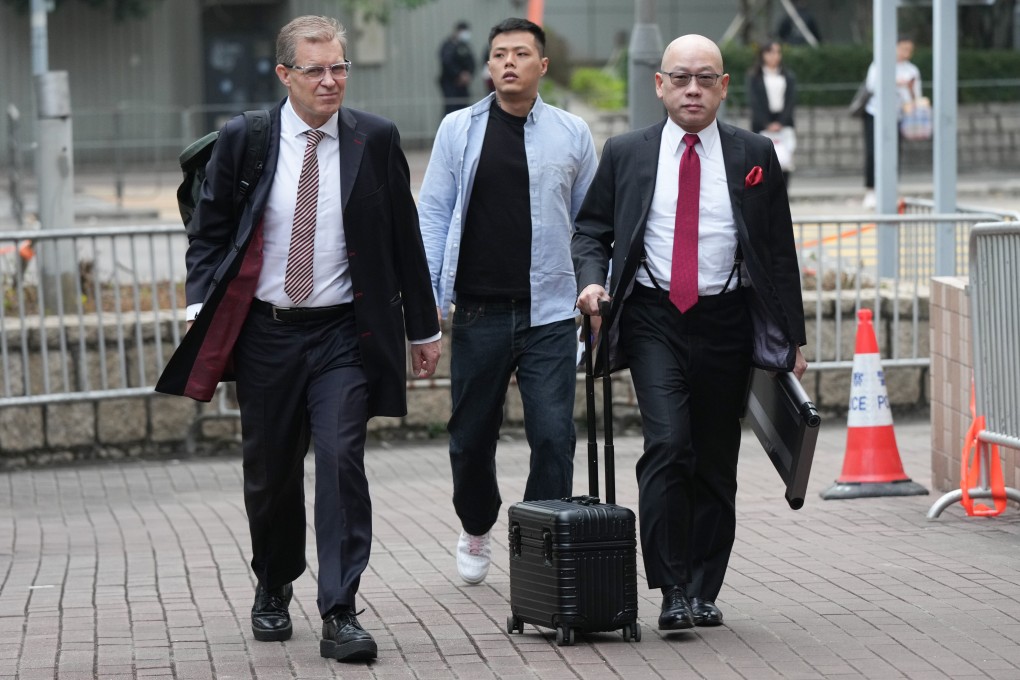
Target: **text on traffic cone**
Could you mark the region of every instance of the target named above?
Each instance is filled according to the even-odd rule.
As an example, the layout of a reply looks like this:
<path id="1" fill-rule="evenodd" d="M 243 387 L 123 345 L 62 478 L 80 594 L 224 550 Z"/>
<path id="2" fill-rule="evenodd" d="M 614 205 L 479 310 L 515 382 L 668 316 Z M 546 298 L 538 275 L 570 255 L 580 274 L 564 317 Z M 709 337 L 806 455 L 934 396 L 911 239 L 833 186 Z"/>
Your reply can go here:
<path id="1" fill-rule="evenodd" d="M 847 443 L 842 472 L 836 483 L 822 494 L 823 499 L 894 495 L 926 494 L 927 490 L 911 481 L 903 469 L 895 437 L 891 408 L 870 310 L 862 309 L 858 311 L 858 324 L 851 380 L 851 392 L 847 423 Z"/>

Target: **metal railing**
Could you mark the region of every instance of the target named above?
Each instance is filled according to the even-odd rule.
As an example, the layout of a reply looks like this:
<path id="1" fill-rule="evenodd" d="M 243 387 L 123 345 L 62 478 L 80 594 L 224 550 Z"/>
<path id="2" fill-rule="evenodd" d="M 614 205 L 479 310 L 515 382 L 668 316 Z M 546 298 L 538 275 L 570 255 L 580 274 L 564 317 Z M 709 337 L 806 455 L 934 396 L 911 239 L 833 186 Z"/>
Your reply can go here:
<path id="1" fill-rule="evenodd" d="M 4 293 L 0 310 L 0 407 L 147 395 L 184 331 L 184 256 L 187 237 L 178 225 L 7 232 L 0 234 L 0 278 Z M 863 307 L 872 308 L 885 366 L 928 366 L 926 326 L 928 282 L 934 257 L 931 234 L 937 223 L 953 223 L 960 238 L 966 239 L 974 223 L 1005 219 L 1002 213 L 976 212 L 953 214 L 927 214 L 839 216 L 798 216 L 794 221 L 808 323 L 808 346 L 804 349 L 815 372 L 852 368 L 856 312 Z M 38 270 L 47 253 L 62 248 L 76 254 L 78 277 L 53 291 Z M 895 277 L 878 277 L 878 225 L 894 226 L 899 236 L 900 268 Z M 427 387 L 443 389 L 448 383 L 436 379 Z"/>
<path id="2" fill-rule="evenodd" d="M 916 222 L 917 241 L 909 246 L 909 252 L 926 253 L 924 264 L 931 267 L 924 272 L 930 276 L 935 273 L 933 266 L 935 259 L 934 250 L 937 246 L 935 234 L 942 223 L 931 217 L 935 211 L 935 204 L 932 199 L 906 198 L 900 201 L 900 213 L 907 215 L 926 215 L 929 222 Z M 955 266 L 954 275 L 966 276 L 969 272 L 968 244 L 971 221 L 958 221 L 955 226 L 954 237 L 956 246 L 953 259 Z M 993 215 L 995 220 L 1013 222 L 1020 221 L 1020 211 L 995 209 L 958 203 L 955 210 L 959 214 L 969 216 Z"/>
<path id="3" fill-rule="evenodd" d="M 883 357 L 883 366 L 928 366 L 927 332 L 922 323 L 927 317 L 928 282 L 934 269 L 934 230 L 937 223 L 951 223 L 965 243 L 971 227 L 979 222 L 1002 218 L 1001 214 L 972 212 L 956 214 L 829 216 L 797 216 L 793 222 L 802 271 L 803 293 L 809 328 L 806 354 L 812 370 L 842 370 L 852 368 L 857 311 L 865 306 L 873 310 L 876 334 Z M 899 248 L 899 266 L 895 277 L 878 277 L 878 225 L 887 225 L 897 229 Z"/>
<path id="4" fill-rule="evenodd" d="M 0 384 L 0 407 L 136 396 L 151 394 L 157 376 L 181 338 L 184 303 L 182 276 L 186 238 L 180 225 L 164 226 L 122 227 L 7 232 L 0 234 L 0 278 L 4 295 L 0 307 L 0 359 L 3 369 Z M 68 250 L 76 255 L 78 275 L 53 287 L 38 265 L 46 261 L 48 253 Z"/>

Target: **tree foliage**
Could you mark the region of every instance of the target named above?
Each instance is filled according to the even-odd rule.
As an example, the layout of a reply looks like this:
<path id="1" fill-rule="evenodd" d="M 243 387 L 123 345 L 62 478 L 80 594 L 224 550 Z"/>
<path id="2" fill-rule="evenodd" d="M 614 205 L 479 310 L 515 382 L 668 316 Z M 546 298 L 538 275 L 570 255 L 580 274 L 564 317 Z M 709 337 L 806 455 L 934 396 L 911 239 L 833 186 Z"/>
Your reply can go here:
<path id="1" fill-rule="evenodd" d="M 110 7 L 114 17 L 118 21 L 141 18 L 147 16 L 155 4 L 164 0 L 73 0 L 76 2 L 98 8 Z M 31 8 L 31 0 L 3 0 L 12 5 L 20 12 L 27 13 Z M 70 0 L 53 0 L 55 10 L 59 10 L 61 6 L 69 4 Z"/>

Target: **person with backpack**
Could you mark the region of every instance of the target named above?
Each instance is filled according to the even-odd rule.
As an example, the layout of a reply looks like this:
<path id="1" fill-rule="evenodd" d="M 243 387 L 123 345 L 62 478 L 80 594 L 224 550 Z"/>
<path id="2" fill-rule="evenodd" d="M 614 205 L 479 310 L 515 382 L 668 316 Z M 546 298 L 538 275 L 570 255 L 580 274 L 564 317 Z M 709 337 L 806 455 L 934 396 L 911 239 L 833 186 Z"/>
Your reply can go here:
<path id="1" fill-rule="evenodd" d="M 257 582 L 251 620 L 255 640 L 280 642 L 293 634 L 289 610 L 293 582 L 305 569 L 304 456 L 314 444 L 318 608 L 323 620 L 320 655 L 341 660 L 375 659 L 378 645 L 358 621 L 354 600 L 370 556 L 372 507 L 363 461 L 368 418 L 376 415 L 398 416 L 406 414 L 406 339 L 411 341 L 411 368 L 419 378 L 433 375 L 440 353 L 440 330 L 406 162 L 395 124 L 377 115 L 342 107 L 350 69 L 344 28 L 333 18 L 302 15 L 281 28 L 277 41 L 277 74 L 289 94 L 270 113 L 270 140 L 261 177 L 242 204 L 235 201 L 249 143 L 246 118 L 238 115 L 225 125 L 214 145 L 189 232 L 186 291 L 189 330 L 157 383 L 157 391 L 209 401 L 219 381 L 235 379 L 241 418 L 245 502 L 252 542 L 252 566 Z"/>

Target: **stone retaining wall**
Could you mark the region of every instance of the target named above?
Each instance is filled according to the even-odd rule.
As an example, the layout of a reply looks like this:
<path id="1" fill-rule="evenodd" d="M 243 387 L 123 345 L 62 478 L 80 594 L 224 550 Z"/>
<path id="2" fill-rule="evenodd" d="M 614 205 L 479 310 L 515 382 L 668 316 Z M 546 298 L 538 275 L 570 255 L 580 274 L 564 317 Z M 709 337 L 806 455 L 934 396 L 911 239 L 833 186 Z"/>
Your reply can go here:
<path id="1" fill-rule="evenodd" d="M 227 386 L 226 410 L 217 398 L 211 404 L 199 404 L 188 399 L 154 394 L 133 398 L 118 398 L 24 406 L 0 406 L 0 469 L 87 459 L 116 459 L 128 457 L 203 455 L 237 451 L 241 433 Z M 432 388 L 414 382 L 408 394 L 409 414 L 401 418 L 376 418 L 369 424 L 372 435 L 381 438 L 444 436 L 449 413 L 449 348 L 447 344 Z M 154 383 L 157 369 L 155 324 L 150 321 L 141 334 L 142 359 L 139 363 L 134 338 L 128 356 L 126 375 L 119 370 L 116 354 L 107 349 L 107 383 L 122 388 Z M 845 417 L 849 399 L 850 370 L 810 372 L 803 379 L 808 392 L 822 411 L 832 417 Z M 835 359 L 838 345 L 841 359 L 852 359 L 854 346 L 853 298 L 843 299 L 840 318 L 842 330 L 837 339 L 834 293 L 823 297 L 822 345 L 825 359 Z M 887 383 L 894 413 L 928 408 L 927 368 L 894 368 L 887 370 Z M 881 321 L 882 357 L 892 356 L 894 345 L 901 354 L 910 347 L 911 301 L 901 300 L 901 327 L 895 332 L 891 321 Z M 629 377 L 625 371 L 614 379 L 614 416 L 623 427 L 637 424 L 637 407 Z M 83 333 L 88 355 L 85 361 L 72 360 L 66 371 L 74 385 L 86 373 L 92 386 L 98 384 L 98 335 L 93 327 Z M 510 385 L 505 410 L 506 431 L 518 429 L 524 418 L 517 385 Z M 31 383 L 41 385 L 43 364 L 38 352 L 40 335 L 37 331 L 27 339 L 33 349 L 28 364 Z M 928 356 L 928 305 L 926 297 L 920 301 L 919 353 Z M 585 397 L 583 375 L 579 374 L 575 405 L 580 439 L 584 438 Z M 19 333 L 8 324 L 6 341 L 9 354 L 17 356 L 21 349 Z M 169 323 L 160 325 L 164 361 L 173 343 Z M 814 301 L 809 306 L 808 338 L 815 338 Z M 51 329 L 46 333 L 51 354 L 59 347 L 58 334 Z M 882 318 L 889 316 L 894 302 L 886 298 L 881 301 Z M 51 355 L 50 380 L 60 377 L 66 367 L 54 366 Z M 601 380 L 596 385 L 597 412 L 602 410 Z M 814 344 L 804 348 L 809 361 L 816 360 Z M 73 329 L 67 345 L 77 347 L 78 339 Z M 15 387 L 24 376 L 11 376 Z M 107 348 L 114 335 L 107 330 Z"/>

